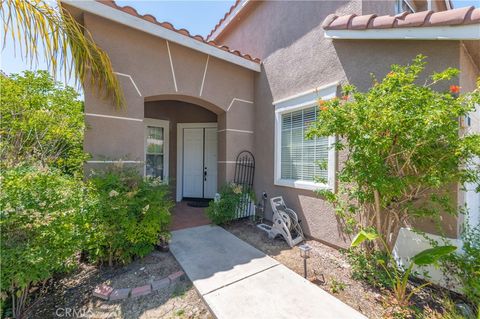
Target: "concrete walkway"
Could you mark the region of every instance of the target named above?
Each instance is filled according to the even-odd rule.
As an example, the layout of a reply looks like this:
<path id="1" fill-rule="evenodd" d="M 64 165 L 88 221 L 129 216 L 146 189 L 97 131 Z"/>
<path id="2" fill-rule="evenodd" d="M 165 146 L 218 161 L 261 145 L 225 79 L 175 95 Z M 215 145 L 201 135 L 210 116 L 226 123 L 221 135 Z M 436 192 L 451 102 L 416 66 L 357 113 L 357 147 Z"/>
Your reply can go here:
<path id="1" fill-rule="evenodd" d="M 350 319 L 366 317 L 281 264 L 218 226 L 207 225 L 172 232 L 171 251 L 192 281 L 194 285 L 217 319 L 233 319 L 312 318 L 333 318 L 337 319 L 346 318 Z"/>

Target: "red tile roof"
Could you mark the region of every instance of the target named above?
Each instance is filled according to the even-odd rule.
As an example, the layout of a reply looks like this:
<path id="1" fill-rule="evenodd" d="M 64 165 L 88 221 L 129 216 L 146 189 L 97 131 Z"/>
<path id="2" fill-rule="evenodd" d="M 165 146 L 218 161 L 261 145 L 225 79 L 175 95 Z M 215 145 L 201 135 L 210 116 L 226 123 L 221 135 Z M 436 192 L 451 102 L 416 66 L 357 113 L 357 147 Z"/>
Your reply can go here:
<path id="1" fill-rule="evenodd" d="M 328 15 L 321 26 L 326 30 L 354 30 L 379 29 L 413 27 L 453 26 L 457 25 L 480 24 L 480 8 L 475 9 L 474 6 L 462 8 L 438 12 L 429 11 L 425 11 L 414 13 L 409 13 L 405 12 L 394 16 L 384 16 L 368 15 L 358 16 L 354 14 L 342 16 L 338 16 L 334 14 Z"/>
<path id="2" fill-rule="evenodd" d="M 157 21 L 153 15 L 148 14 L 142 15 L 137 12 L 137 10 L 132 7 L 128 6 L 120 6 L 116 4 L 114 0 L 95 0 L 98 2 L 118 10 L 122 11 L 131 15 L 142 19 L 160 26 L 196 40 L 212 46 L 238 56 L 257 63 L 260 63 L 260 59 L 251 57 L 249 54 L 243 54 L 237 50 L 232 50 L 228 47 L 223 45 L 218 45 L 213 41 L 209 41 L 205 40 L 202 36 L 198 35 L 191 35 L 189 31 L 185 29 L 176 29 L 171 23 L 167 22 L 161 22 Z"/>
<path id="3" fill-rule="evenodd" d="M 207 38 L 208 39 L 213 35 L 218 28 L 222 25 L 229 15 L 233 12 L 236 7 L 240 4 L 241 0 L 236 0 L 234 4 L 230 7 L 229 11 L 225 13 L 224 17 L 219 20 L 219 21 L 211 31 L 208 35 Z"/>

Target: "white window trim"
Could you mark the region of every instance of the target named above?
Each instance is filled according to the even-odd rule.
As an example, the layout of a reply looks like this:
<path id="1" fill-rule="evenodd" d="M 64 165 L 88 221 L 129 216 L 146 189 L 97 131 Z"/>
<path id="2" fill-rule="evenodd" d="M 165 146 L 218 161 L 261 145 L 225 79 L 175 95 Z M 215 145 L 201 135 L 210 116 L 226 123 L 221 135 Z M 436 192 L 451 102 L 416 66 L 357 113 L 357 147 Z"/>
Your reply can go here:
<path id="1" fill-rule="evenodd" d="M 218 128 L 218 124 L 215 122 L 211 122 L 209 123 L 177 123 L 177 153 L 176 186 L 176 202 L 180 202 L 183 197 L 183 128 Z"/>
<path id="2" fill-rule="evenodd" d="M 144 129 L 145 133 L 144 144 L 144 176 L 146 176 L 146 167 L 147 159 L 146 161 L 147 149 L 147 141 L 148 131 L 147 127 L 150 126 L 163 128 L 164 132 L 164 166 L 163 179 L 168 185 L 169 181 L 169 136 L 170 122 L 167 120 L 161 120 L 157 119 L 145 118 L 144 121 Z"/>
<path id="3" fill-rule="evenodd" d="M 322 189 L 329 190 L 335 190 L 336 152 L 333 146 L 336 140 L 335 136 L 328 137 L 328 145 L 329 149 L 328 154 L 327 183 L 316 183 L 311 181 L 295 180 L 281 179 L 281 172 L 281 125 L 282 115 L 286 113 L 311 107 L 317 105 L 317 99 L 327 100 L 336 96 L 338 85 L 338 81 L 329 85 L 297 95 L 274 102 L 275 108 L 275 134 L 274 185 L 309 190 L 318 190 Z"/>

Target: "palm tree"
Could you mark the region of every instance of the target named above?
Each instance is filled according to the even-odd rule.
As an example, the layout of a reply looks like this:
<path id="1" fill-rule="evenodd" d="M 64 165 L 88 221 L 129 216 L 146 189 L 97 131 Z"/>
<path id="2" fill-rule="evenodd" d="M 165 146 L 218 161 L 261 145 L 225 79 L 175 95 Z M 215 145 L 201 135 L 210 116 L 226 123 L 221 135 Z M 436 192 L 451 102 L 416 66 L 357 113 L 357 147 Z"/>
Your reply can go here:
<path id="1" fill-rule="evenodd" d="M 97 93 L 112 99 L 115 105 L 119 107 L 124 105 L 123 93 L 114 72 L 108 55 L 94 43 L 90 33 L 69 14 L 61 5 L 60 0 L 55 2 L 44 0 L 0 0 L 0 15 L 2 19 L 4 31 L 4 46 L 8 36 L 13 40 L 15 50 L 19 49 L 21 55 L 31 64 L 43 55 L 51 72 L 56 75 L 59 70 L 67 77 L 72 77 L 72 72 L 76 80 L 83 84 L 88 83 L 95 88 Z"/>

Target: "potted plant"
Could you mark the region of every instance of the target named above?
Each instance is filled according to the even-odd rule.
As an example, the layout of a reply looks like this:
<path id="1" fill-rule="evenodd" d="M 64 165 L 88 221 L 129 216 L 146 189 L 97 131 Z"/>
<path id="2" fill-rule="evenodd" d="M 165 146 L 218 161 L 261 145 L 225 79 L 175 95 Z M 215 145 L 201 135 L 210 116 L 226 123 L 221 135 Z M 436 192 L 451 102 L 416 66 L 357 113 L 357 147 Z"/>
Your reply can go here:
<path id="1" fill-rule="evenodd" d="M 171 234 L 168 232 L 163 232 L 159 235 L 159 239 L 155 247 L 156 247 L 157 250 L 161 252 L 169 252 L 169 245 L 171 237 Z"/>

